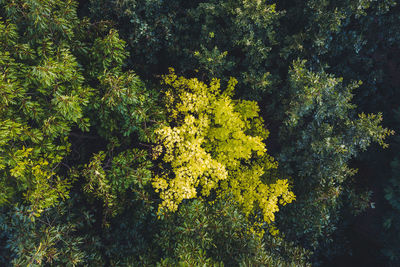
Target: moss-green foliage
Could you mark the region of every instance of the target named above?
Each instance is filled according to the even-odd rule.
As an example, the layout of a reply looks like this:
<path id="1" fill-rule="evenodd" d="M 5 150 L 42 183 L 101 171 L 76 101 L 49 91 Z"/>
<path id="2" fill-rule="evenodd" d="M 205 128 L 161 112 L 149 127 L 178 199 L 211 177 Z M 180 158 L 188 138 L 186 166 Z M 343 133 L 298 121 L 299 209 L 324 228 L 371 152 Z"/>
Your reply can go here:
<path id="1" fill-rule="evenodd" d="M 140 138 L 147 141 L 151 137 L 148 127 L 142 127 L 149 117 L 152 107 L 152 99 L 148 91 L 144 92 L 144 84 L 132 73 L 122 71 L 122 65 L 127 55 L 124 49 L 124 43 L 113 29 L 108 32 L 97 29 L 86 20 L 80 21 L 76 14 L 76 3 L 72 1 L 2 2 L 1 7 L 3 17 L 0 22 L 1 34 L 0 40 L 1 76 L 1 148 L 1 183 L 3 187 L 0 203 L 11 204 L 19 201 L 21 193 L 30 205 L 34 214 L 38 214 L 45 209 L 55 204 L 58 200 L 67 198 L 71 180 L 60 173 L 65 172 L 64 158 L 70 153 L 70 144 L 68 137 L 71 132 L 88 131 L 90 126 L 96 126 L 98 133 L 107 139 L 121 131 L 125 137 L 137 132 Z M 93 43 L 86 42 L 83 30 L 95 37 Z"/>
<path id="2" fill-rule="evenodd" d="M 0 203 L 5 204 L 12 204 L 19 201 L 22 194 L 27 202 L 31 204 L 33 214 L 39 214 L 46 208 L 55 204 L 59 198 L 64 199 L 68 197 L 69 181 L 57 173 L 63 159 L 69 152 L 68 134 L 74 126 L 86 131 L 89 125 L 83 111 L 93 93 L 90 87 L 84 85 L 84 78 L 80 72 L 77 60 L 71 52 L 70 47 L 74 34 L 73 28 L 77 26 L 78 22 L 75 12 L 76 5 L 72 2 L 48 2 L 43 4 L 18 2 L 14 3 L 10 2 L 2 2 L 0 8 L 3 17 L 0 22 L 0 49 L 1 72 L 0 85 L 2 94 L 0 116 L 1 122 L 1 182 L 5 189 L 2 193 Z"/>
<path id="3" fill-rule="evenodd" d="M 134 147 L 132 143 L 151 141 L 153 133 L 152 128 L 159 113 L 154 101 L 157 96 L 150 90 L 146 90 L 143 82 L 131 71 L 124 71 L 123 67 L 127 54 L 124 41 L 119 38 L 117 31 L 110 29 L 106 23 L 92 23 L 86 19 L 80 20 L 76 13 L 77 3 L 73 1 L 39 1 L 0 1 L 0 196 L 0 208 L 3 215 L 1 223 L 1 265 L 6 266 L 11 263 L 17 266 L 52 264 L 59 265 L 75 265 L 81 262 L 98 265 L 107 261 L 101 251 L 102 242 L 100 236 L 86 229 L 105 227 L 110 224 L 110 217 L 122 212 L 133 202 L 146 203 L 150 186 L 151 164 L 146 158 L 147 152 Z M 93 238 L 94 244 L 82 245 L 82 239 Z M 80 219 L 90 213 L 88 221 Z M 90 221 L 99 222 L 94 226 Z"/>

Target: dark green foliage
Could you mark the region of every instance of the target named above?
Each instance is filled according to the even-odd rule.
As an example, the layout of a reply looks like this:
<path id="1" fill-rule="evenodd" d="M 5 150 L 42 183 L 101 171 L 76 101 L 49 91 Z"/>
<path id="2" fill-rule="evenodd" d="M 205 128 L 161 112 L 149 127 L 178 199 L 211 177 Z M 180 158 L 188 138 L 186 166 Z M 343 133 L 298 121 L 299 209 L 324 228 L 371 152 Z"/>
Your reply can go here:
<path id="1" fill-rule="evenodd" d="M 393 176 L 389 179 L 389 183 L 385 190 L 385 198 L 390 205 L 389 211 L 384 221 L 384 227 L 385 231 L 384 238 L 384 247 L 383 251 L 386 256 L 391 260 L 393 264 L 400 262 L 400 237 L 399 235 L 400 231 L 399 227 L 400 217 L 400 177 L 399 179 L 400 171 L 400 167 L 399 158 L 395 158 L 391 165 L 392 167 Z"/>
<path id="2" fill-rule="evenodd" d="M 62 203 L 55 208 L 49 209 L 34 221 L 31 221 L 26 208 L 17 208 L 9 212 L 4 212 L 0 218 L 1 231 L 4 242 L 0 251 L 1 258 L 0 262 L 1 266 L 26 266 L 30 263 L 34 266 L 79 266 L 83 265 L 94 266 L 139 266 L 148 265 L 157 259 L 157 247 L 151 244 L 152 231 L 157 225 L 157 219 L 152 215 L 150 206 L 136 197 L 132 197 L 124 203 L 125 209 L 113 218 L 108 218 L 108 227 L 103 227 L 103 218 L 97 216 L 102 213 L 101 206 L 90 204 L 76 194 L 72 194 L 71 198 L 66 203 Z"/>
<path id="3" fill-rule="evenodd" d="M 394 111 L 399 105 L 399 80 L 400 74 L 398 57 L 400 44 L 398 35 L 399 29 L 399 6 L 397 1 L 281 1 L 281 7 L 289 11 L 282 21 L 282 36 L 277 38 L 286 39 L 289 47 L 298 49 L 286 49 L 288 58 L 295 58 L 299 56 L 309 59 L 310 66 L 316 69 L 324 68 L 328 71 L 344 78 L 345 84 L 354 80 L 361 80 L 362 84 L 354 92 L 353 103 L 357 104 L 357 110 L 367 112 L 382 112 L 384 120 L 382 124 L 398 132 L 398 122 Z M 375 216 L 380 217 L 385 214 L 389 217 L 395 216 L 396 212 L 384 204 L 384 188 L 387 184 L 386 192 L 395 188 L 392 183 L 393 179 L 394 165 L 389 162 L 394 162 L 398 152 L 393 139 L 388 139 L 389 148 L 383 151 L 373 147 L 366 152 L 359 155 L 354 167 L 360 167 L 360 172 L 353 177 L 359 190 L 371 190 L 370 195 L 376 206 Z M 370 234 L 365 239 L 372 244 L 376 243 L 387 251 L 397 247 L 387 240 L 398 240 L 396 228 L 389 227 L 384 231 L 379 219 L 376 223 L 366 222 L 364 226 Z M 348 215 L 344 221 L 339 224 L 354 223 L 354 217 Z M 362 226 L 357 223 L 350 231 L 355 231 Z M 351 213 L 346 206 L 344 213 Z M 291 33 L 294 37 L 289 37 L 287 33 Z M 395 199 L 394 193 L 390 199 Z M 387 235 L 380 235 L 386 231 Z M 361 246 L 357 243 L 352 246 Z"/>
<path id="4" fill-rule="evenodd" d="M 340 209 L 343 205 L 343 201 L 348 201 L 352 188 L 347 180 L 357 171 L 348 166 L 349 160 L 368 147 L 370 143 L 374 141 L 384 145 L 383 139 L 392 132 L 380 126 L 381 115 L 368 115 L 360 114 L 356 117 L 353 110 L 355 106 L 351 104 L 352 92 L 358 84 L 343 85 L 342 79 L 335 78 L 325 73 L 314 73 L 305 69 L 305 62 L 296 61 L 290 71 L 288 89 L 289 95 L 286 99 L 286 118 L 280 132 L 282 147 L 279 157 L 279 161 L 283 167 L 282 171 L 293 178 L 297 200 L 292 207 L 287 207 L 284 215 L 280 216 L 282 229 L 294 240 L 300 240 L 315 250 L 321 246 L 320 242 L 332 242 L 331 237 L 341 219 Z"/>
<path id="5" fill-rule="evenodd" d="M 171 1 L 151 0 L 126 0 L 122 1 L 104 0 L 90 0 L 90 13 L 92 18 L 98 20 L 110 20 L 115 22 L 119 30 L 123 35 L 129 47 L 131 57 L 130 62 L 139 73 L 148 77 L 153 74 L 154 69 L 162 69 L 158 66 L 169 67 L 163 60 L 166 52 L 166 48 L 173 44 L 173 35 L 174 21 L 176 14 L 181 8 L 185 1 L 180 1 L 177 3 Z"/>
<path id="6" fill-rule="evenodd" d="M 392 172 L 384 191 L 385 195 L 384 194 L 385 199 L 389 205 L 389 208 L 388 208 L 384 218 L 383 229 L 384 227 L 383 241 L 382 239 L 384 245 L 383 250 L 384 255 L 390 259 L 392 266 L 396 266 L 400 261 L 400 214 L 400 158 L 399 151 L 400 137 L 397 135 L 394 139 L 393 149 L 394 153 L 394 159 L 391 163 L 391 172 Z M 398 126 L 400 122 L 400 110 L 399 109 L 395 110 L 394 109 L 395 117 Z"/>
<path id="7" fill-rule="evenodd" d="M 275 26 L 278 19 L 282 14 L 275 10 L 275 6 L 265 1 L 184 1 L 129 0 L 119 1 L 107 0 L 109 1 L 91 1 L 92 18 L 108 18 L 115 21 L 120 27 L 122 33 L 128 44 L 128 48 L 131 53 L 131 66 L 140 73 L 148 74 L 148 67 L 153 74 L 165 73 L 168 67 L 173 66 L 181 73 L 191 73 L 196 69 L 208 78 L 220 76 L 226 82 L 231 75 L 239 80 L 239 88 L 246 98 L 260 98 L 262 93 L 266 91 L 269 83 L 269 70 L 271 66 L 270 53 L 272 46 L 277 44 L 275 37 Z M 111 11 L 104 6 L 112 6 Z"/>
<path id="8" fill-rule="evenodd" d="M 47 212 L 33 221 L 30 218 L 30 213 L 27 207 L 17 207 L 7 212 L 2 211 L 0 218 L 0 230 L 2 233 L 4 242 L 0 250 L 0 264 L 3 266 L 55 266 L 75 266 L 83 261 L 85 254 L 81 248 L 85 241 L 83 237 L 76 235 L 77 227 L 77 221 L 71 221 L 67 214 L 67 210 L 64 205 L 60 205 L 58 210 Z"/>
<path id="9" fill-rule="evenodd" d="M 82 189 L 91 196 L 102 201 L 105 207 L 104 216 L 115 215 L 120 211 L 123 211 L 128 202 L 133 200 L 133 196 L 149 204 L 149 191 L 151 191 L 150 181 L 153 175 L 150 170 L 152 166 L 151 162 L 147 160 L 147 155 L 146 151 L 136 149 L 124 151 L 116 155 L 114 149 L 108 151 L 107 163 L 105 162 L 106 154 L 102 151 L 94 155 L 88 164 L 84 165 L 83 169 L 79 170 L 75 170 L 71 173 L 78 178 L 82 178 L 87 182 Z"/>
<path id="10" fill-rule="evenodd" d="M 161 233 L 157 236 L 157 241 L 161 246 L 165 256 L 160 262 L 160 266 L 307 266 L 307 252 L 284 241 L 278 237 L 272 238 L 270 236 L 263 240 L 260 236 L 248 230 L 251 226 L 244 215 L 238 209 L 232 201 L 221 201 L 211 206 L 207 205 L 200 201 L 196 200 L 185 204 L 176 215 L 165 218 L 161 227 Z"/>
<path id="11" fill-rule="evenodd" d="M 62 203 L 55 209 L 48 210 L 39 218 L 32 222 L 25 207 L 1 214 L 0 221 L 1 228 L 5 242 L 0 252 L 2 256 L 0 263 L 4 266 L 12 265 L 23 266 L 30 264 L 34 266 L 78 266 L 82 265 L 95 266 L 168 266 L 210 266 L 310 266 L 307 262 L 308 252 L 287 242 L 280 238 L 270 236 L 263 239 L 248 230 L 248 222 L 246 218 L 232 202 L 220 202 L 213 206 L 209 206 L 200 201 L 192 201 L 183 205 L 179 212 L 161 220 L 156 218 L 152 207 L 137 198 L 124 203 L 125 210 L 109 220 L 109 227 L 101 227 L 99 219 L 94 215 L 98 211 L 96 207 L 90 207 L 75 195 L 66 203 Z"/>

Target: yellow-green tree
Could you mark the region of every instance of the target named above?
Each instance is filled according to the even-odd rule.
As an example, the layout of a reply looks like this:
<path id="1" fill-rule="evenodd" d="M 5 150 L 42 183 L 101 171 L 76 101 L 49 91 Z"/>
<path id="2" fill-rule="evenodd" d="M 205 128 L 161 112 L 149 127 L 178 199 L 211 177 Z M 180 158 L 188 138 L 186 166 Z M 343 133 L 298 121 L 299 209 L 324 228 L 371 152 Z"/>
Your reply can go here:
<path id="1" fill-rule="evenodd" d="M 158 153 L 162 152 L 163 162 L 169 165 L 162 170 L 153 180 L 153 185 L 163 200 L 159 207 L 161 212 L 168 210 L 176 211 L 182 200 L 196 198 L 209 198 L 211 193 L 215 192 L 216 198 L 233 197 L 247 215 L 253 214 L 258 218 L 261 210 L 262 218 L 267 223 L 274 221 L 274 213 L 279 210 L 278 203 L 284 205 L 293 201 L 296 197 L 289 189 L 288 181 L 284 179 L 277 179 L 270 174 L 270 170 L 276 168 L 277 164 L 272 157 L 267 154 L 264 142 L 269 133 L 264 127 L 263 121 L 259 114 L 259 108 L 256 102 L 231 99 L 237 81 L 233 77 L 229 80 L 226 91 L 220 92 L 220 83 L 218 79 L 213 79 L 209 86 L 195 78 L 191 79 L 176 76 L 172 68 L 169 74 L 164 76 L 166 109 L 169 116 L 168 124 L 161 127 L 156 131 L 157 139 L 160 144 Z"/>

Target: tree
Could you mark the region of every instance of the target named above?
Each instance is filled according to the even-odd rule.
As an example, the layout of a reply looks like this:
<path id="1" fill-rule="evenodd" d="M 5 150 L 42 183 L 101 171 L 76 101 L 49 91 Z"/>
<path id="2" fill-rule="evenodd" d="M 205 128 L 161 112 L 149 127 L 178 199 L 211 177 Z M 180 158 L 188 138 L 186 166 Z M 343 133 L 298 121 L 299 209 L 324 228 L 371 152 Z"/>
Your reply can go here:
<path id="1" fill-rule="evenodd" d="M 101 237 L 86 230 L 107 227 L 111 216 L 125 210 L 113 204 L 129 207 L 127 203 L 146 202 L 145 186 L 151 175 L 150 164 L 146 159 L 147 152 L 133 146 L 139 142 L 147 142 L 152 139 L 152 128 L 160 113 L 154 102 L 158 95 L 146 88 L 143 82 L 131 71 L 124 71 L 123 66 L 126 58 L 125 43 L 107 23 L 92 23 L 86 19 L 79 19 L 76 13 L 77 3 L 73 1 L 0 1 L 0 195 L 1 225 L 1 254 L 6 256 L 0 264 L 41 265 L 46 261 L 61 265 L 88 262 L 96 265 L 107 261 L 101 253 Z M 88 236 L 98 241 L 85 247 L 80 240 L 86 237 L 77 230 L 88 232 Z M 85 210 L 91 219 L 85 222 L 81 220 Z M 142 211 L 137 204 L 137 212 Z M 93 217 L 102 218 L 96 221 Z"/>
<path id="2" fill-rule="evenodd" d="M 176 76 L 172 69 L 169 75 L 164 77 L 164 82 L 167 87 L 165 94 L 167 111 L 170 119 L 170 123 L 156 130 L 157 139 L 162 146 L 163 152 L 162 160 L 169 167 L 163 167 L 163 172 L 153 180 L 153 185 L 163 201 L 160 206 L 161 211 L 164 209 L 174 211 L 178 210 L 178 206 L 183 200 L 199 197 L 208 198 L 214 190 L 218 198 L 222 198 L 232 195 L 247 215 L 251 214 L 257 215 L 256 209 L 260 208 L 262 212 L 262 220 L 269 223 L 274 221 L 274 213 L 279 210 L 278 203 L 282 205 L 292 202 L 295 198 L 289 187 L 287 180 L 277 179 L 267 173 L 278 166 L 266 152 L 264 141 L 268 135 L 258 114 L 259 109 L 256 102 L 241 100 L 235 101 L 231 99 L 236 81 L 233 77 L 229 82 L 225 91 L 220 93 L 220 84 L 217 79 L 213 79 L 209 86 L 195 79 L 188 79 Z"/>
<path id="3" fill-rule="evenodd" d="M 399 137 L 397 134 L 394 139 L 393 146 L 393 150 L 398 153 L 395 153 L 393 161 L 391 163 L 391 170 L 392 174 L 385 185 L 385 190 L 384 188 L 385 195 L 384 195 L 386 202 L 388 205 L 384 219 L 383 227 L 384 233 L 381 238 L 384 245 L 383 250 L 384 255 L 390 259 L 391 266 L 396 266 L 400 261 L 399 252 L 399 246 L 400 238 L 399 233 L 400 211 L 400 172 L 399 141 Z M 397 122 L 400 122 L 400 110 L 398 109 L 394 111 L 395 117 Z"/>
<path id="4" fill-rule="evenodd" d="M 309 252 L 288 242 L 283 239 L 266 235 L 262 238 L 258 235 L 249 231 L 251 224 L 245 215 L 233 200 L 223 201 L 219 200 L 210 205 L 200 200 L 196 199 L 181 204 L 179 211 L 171 216 L 167 216 L 163 221 L 160 232 L 157 236 L 157 243 L 161 246 L 164 256 L 159 262 L 160 266 L 197 266 L 201 265 L 214 266 L 310 266 L 308 262 Z"/>
<path id="5" fill-rule="evenodd" d="M 95 126 L 100 136 L 106 138 L 116 134 L 115 128 L 122 128 L 123 136 L 128 136 L 135 132 L 139 134 L 141 139 L 148 140 L 151 130 L 141 126 L 147 121 L 153 107 L 151 93 L 145 91 L 143 83 L 132 73 L 122 71 L 122 65 L 127 55 L 124 49 L 124 43 L 114 30 L 106 31 L 96 28 L 87 21 L 80 21 L 76 15 L 76 3 L 72 1 L 22 2 L 2 2 L 1 13 L 6 16 L 0 23 L 1 33 L 0 42 L 1 54 L 1 83 L 2 93 L 0 114 L 1 118 L 1 183 L 3 187 L 0 203 L 9 204 L 16 203 L 22 194 L 32 207 L 32 211 L 36 214 L 53 205 L 60 199 L 67 199 L 71 181 L 61 174 L 68 170 L 65 160 L 71 150 L 70 135 L 88 131 L 91 125 Z M 93 43 L 88 43 L 85 38 L 88 33 L 95 37 Z"/>
<path id="6" fill-rule="evenodd" d="M 80 72 L 78 62 L 70 49 L 70 40 L 74 38 L 74 28 L 78 23 L 75 11 L 76 3 L 69 1 L 51 1 L 44 4 L 1 1 L 1 15 L 5 17 L 0 20 L 0 54 L 1 68 L 0 85 L 2 94 L 0 114 L 1 131 L 0 162 L 2 191 L 0 201 L 1 205 L 18 203 L 23 195 L 26 202 L 30 203 L 32 213 L 38 215 L 45 209 L 54 205 L 60 199 L 67 199 L 71 182 L 61 176 L 58 170 L 62 168 L 63 160 L 70 150 L 68 135 L 74 126 L 84 131 L 88 129 L 89 125 L 83 111 L 93 93 L 91 89 L 83 84 L 84 78 Z M 47 11 L 50 16 L 43 16 Z"/>
<path id="7" fill-rule="evenodd" d="M 350 83 L 355 80 L 361 80 L 362 84 L 353 92 L 354 96 L 352 101 L 356 106 L 357 112 L 365 112 L 382 113 L 384 118 L 382 124 L 391 129 L 398 130 L 393 110 L 398 107 L 398 83 L 399 72 L 398 65 L 399 39 L 394 32 L 398 32 L 399 6 L 395 1 L 294 1 L 277 1 L 277 10 L 286 10 L 286 14 L 281 18 L 279 30 L 276 37 L 280 45 L 279 49 L 284 57 L 283 64 L 299 58 L 308 59 L 308 67 L 315 72 L 322 70 L 331 73 L 337 77 L 342 77 L 345 84 Z M 358 205 L 351 201 L 345 201 L 341 209 L 343 214 L 347 214 L 335 227 L 337 232 L 346 232 L 353 236 L 353 248 L 358 251 L 360 247 L 375 246 L 376 241 L 381 246 L 385 246 L 385 237 L 380 234 L 384 232 L 379 220 L 374 223 L 364 218 L 372 219 L 370 212 L 375 213 L 375 218 L 391 212 L 383 203 L 384 187 L 392 173 L 390 163 L 394 159 L 396 152 L 392 139 L 388 139 L 389 149 L 382 150 L 376 145 L 371 146 L 364 152 L 357 155 L 348 166 L 361 170 L 352 179 L 355 183 L 344 185 L 359 196 L 366 195 L 359 192 L 367 189 L 376 208 L 365 215 L 356 216 L 351 212 L 353 204 Z M 384 259 L 375 248 L 376 254 L 361 251 L 359 255 L 369 263 L 369 259 L 374 259 L 381 264 Z M 360 229 L 365 229 L 368 234 L 359 234 Z M 330 249 L 322 249 L 325 255 Z M 367 251 L 375 251 L 372 247 Z M 281 92 L 276 90 L 273 95 Z M 344 242 L 334 241 L 339 244 Z M 368 253 L 368 257 L 363 256 Z M 353 254 L 353 258 L 358 256 Z"/>
<path id="8" fill-rule="evenodd" d="M 384 138 L 394 133 L 380 125 L 382 118 L 380 114 L 376 115 L 372 114 L 366 115 L 362 113 L 355 117 L 354 106 L 351 102 L 352 90 L 359 85 L 355 83 L 345 86 L 340 78 L 336 78 L 323 72 L 317 73 L 307 70 L 305 61 L 295 61 L 289 73 L 289 80 L 288 87 L 289 97 L 286 102 L 286 115 L 285 124 L 281 127 L 280 134 L 282 149 L 278 157 L 283 167 L 282 172 L 294 179 L 294 192 L 298 198 L 291 209 L 287 208 L 279 218 L 279 226 L 291 240 L 300 240 L 315 250 L 322 246 L 321 242 L 331 242 L 331 237 L 340 221 L 341 209 L 344 203 L 362 201 L 357 199 L 361 196 L 352 191 L 350 177 L 357 171 L 350 168 L 348 164 L 349 160 L 365 149 L 373 142 L 377 142 L 385 148 Z M 353 209 L 360 205 L 353 205 Z M 354 200 L 350 198 L 356 196 Z"/>
<path id="9" fill-rule="evenodd" d="M 378 147 L 391 132 L 381 125 L 397 130 L 398 86 L 399 6 L 392 0 L 377 1 L 279 0 L 274 2 L 239 0 L 222 1 L 210 0 L 195 1 L 119 0 L 80 1 L 79 10 L 76 1 L 42 0 L 0 1 L 0 265 L 93 265 L 121 266 L 222 265 L 258 265 L 279 266 L 306 265 L 312 253 L 314 265 L 346 248 L 346 236 L 342 233 L 355 214 L 369 205 L 367 188 L 378 192 L 385 187 L 385 206 L 376 206 L 384 218 L 384 224 L 379 226 L 384 252 L 396 264 L 398 221 L 397 145 L 380 153 Z M 171 74 L 163 76 L 162 93 L 158 94 L 160 74 L 166 73 L 169 66 L 175 66 L 178 76 L 198 78 L 188 79 Z M 363 153 L 374 141 L 378 145 Z M 357 179 L 368 171 L 367 179 Z M 78 17 L 77 12 L 94 20 Z M 258 99 L 259 103 L 242 99 Z M 237 100 L 232 96 L 235 87 Z M 220 91 L 220 83 L 227 89 Z M 269 151 L 265 149 L 267 136 Z"/>
<path id="10" fill-rule="evenodd" d="M 140 73 L 151 79 L 148 74 L 152 75 L 166 73 L 169 66 L 174 66 L 178 73 L 184 75 L 192 75 L 196 68 L 199 72 L 199 76 L 203 75 L 210 80 L 214 77 L 220 77 L 222 81 L 228 82 L 230 76 L 238 77 L 238 92 L 245 99 L 261 99 L 262 95 L 268 90 L 272 78 L 269 73 L 272 69 L 271 50 L 277 44 L 275 38 L 277 21 L 283 13 L 277 11 L 274 4 L 270 4 L 266 1 L 244 1 L 240 0 L 228 1 L 183 1 L 125 0 L 121 1 L 105 0 L 103 1 L 90 1 L 90 16 L 95 19 L 107 18 L 117 24 L 121 30 L 121 34 L 128 44 L 132 57 L 130 61 L 131 66 Z"/>

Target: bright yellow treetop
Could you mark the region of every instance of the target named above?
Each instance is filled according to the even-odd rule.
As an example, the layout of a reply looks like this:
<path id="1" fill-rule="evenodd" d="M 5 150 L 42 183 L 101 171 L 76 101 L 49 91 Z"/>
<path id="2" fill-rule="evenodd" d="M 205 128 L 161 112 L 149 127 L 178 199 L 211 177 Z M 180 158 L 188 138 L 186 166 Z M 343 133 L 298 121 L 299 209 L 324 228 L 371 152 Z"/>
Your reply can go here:
<path id="1" fill-rule="evenodd" d="M 169 125 L 162 126 L 156 132 L 157 139 L 161 146 L 164 163 L 170 164 L 170 168 L 164 168 L 164 172 L 153 179 L 153 185 L 163 200 L 159 207 L 161 211 L 176 211 L 180 203 L 185 199 L 208 197 L 213 190 L 217 197 L 232 196 L 248 215 L 258 209 L 262 211 L 264 221 L 269 222 L 274 221 L 274 213 L 279 210 L 278 203 L 284 205 L 293 201 L 296 197 L 289 189 L 287 180 L 266 178 L 265 170 L 276 168 L 277 164 L 266 152 L 264 141 L 268 136 L 268 132 L 264 127 L 263 121 L 259 114 L 259 107 L 255 101 L 235 100 L 231 99 L 237 80 L 231 78 L 225 91 L 220 92 L 220 83 L 219 79 L 213 79 L 209 86 L 195 78 L 191 79 L 176 76 L 172 68 L 163 80 L 167 88 L 165 92 L 166 106 L 169 117 Z M 159 146 L 155 151 L 161 151 Z"/>

